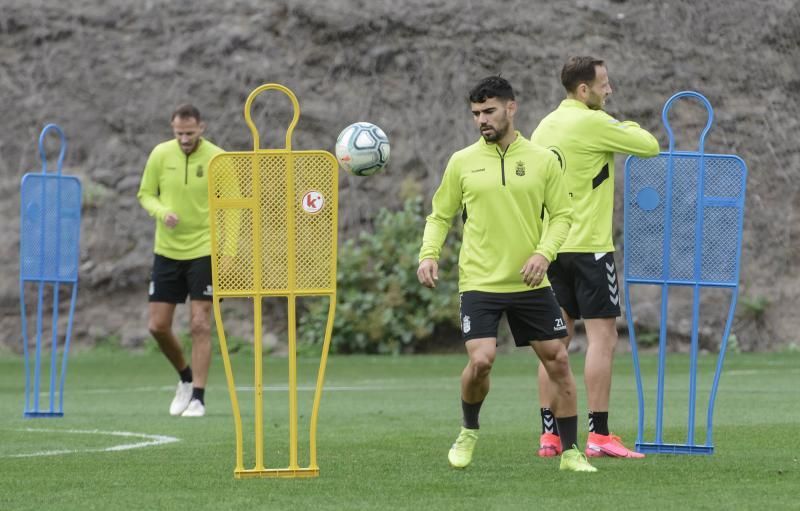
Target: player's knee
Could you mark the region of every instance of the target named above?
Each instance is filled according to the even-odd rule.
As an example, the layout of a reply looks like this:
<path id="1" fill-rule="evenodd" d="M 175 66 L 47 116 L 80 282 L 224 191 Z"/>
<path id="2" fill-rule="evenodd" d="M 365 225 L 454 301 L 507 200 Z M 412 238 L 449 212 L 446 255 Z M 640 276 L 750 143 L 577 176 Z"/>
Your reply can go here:
<path id="1" fill-rule="evenodd" d="M 148 323 L 148 329 L 150 333 L 153 337 L 157 339 L 164 336 L 169 335 L 171 331 L 171 325 L 167 323 L 151 319 Z"/>
<path id="2" fill-rule="evenodd" d="M 488 376 L 493 366 L 494 357 L 481 353 L 472 355 L 470 362 L 472 369 L 476 376 L 481 377 Z"/>
<path id="3" fill-rule="evenodd" d="M 607 355 L 609 356 L 613 356 L 616 346 L 618 342 L 618 338 L 616 335 L 612 335 L 614 336 L 609 337 L 608 341 L 604 346 L 607 351 Z"/>
<path id="4" fill-rule="evenodd" d="M 566 376 L 569 372 L 569 357 L 566 348 L 555 350 L 546 354 L 542 361 L 550 377 L 554 379 L 559 379 Z"/>
<path id="5" fill-rule="evenodd" d="M 615 330 L 614 332 L 606 332 L 605 335 L 592 337 L 588 337 L 587 340 L 589 346 L 589 350 L 596 355 L 601 355 L 608 357 L 613 356 L 618 341 L 618 337 Z"/>
<path id="6" fill-rule="evenodd" d="M 609 344 L 612 350 L 617 345 L 619 338 L 616 328 L 613 328 L 609 333 Z"/>
<path id="7" fill-rule="evenodd" d="M 210 334 L 211 328 L 209 322 L 204 319 L 193 319 L 190 326 L 192 338 L 207 338 Z"/>

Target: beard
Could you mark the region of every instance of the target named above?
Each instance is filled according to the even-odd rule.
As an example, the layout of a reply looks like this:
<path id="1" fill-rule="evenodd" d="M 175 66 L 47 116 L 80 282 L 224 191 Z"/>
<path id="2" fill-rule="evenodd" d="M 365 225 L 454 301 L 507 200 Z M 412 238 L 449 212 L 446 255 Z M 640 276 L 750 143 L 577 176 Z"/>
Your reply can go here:
<path id="1" fill-rule="evenodd" d="M 486 142 L 496 142 L 504 137 L 508 131 L 508 124 L 507 122 L 500 126 L 496 127 L 492 126 L 488 126 L 493 130 L 491 132 L 487 132 L 481 131 L 482 136 Z"/>
<path id="2" fill-rule="evenodd" d="M 184 144 L 179 142 L 179 144 L 183 152 L 188 155 L 195 151 L 199 143 L 199 138 L 192 143 L 188 144 Z"/>
<path id="3" fill-rule="evenodd" d="M 605 100 L 601 95 L 596 94 L 592 92 L 587 99 L 586 105 L 592 110 L 602 110 Z"/>

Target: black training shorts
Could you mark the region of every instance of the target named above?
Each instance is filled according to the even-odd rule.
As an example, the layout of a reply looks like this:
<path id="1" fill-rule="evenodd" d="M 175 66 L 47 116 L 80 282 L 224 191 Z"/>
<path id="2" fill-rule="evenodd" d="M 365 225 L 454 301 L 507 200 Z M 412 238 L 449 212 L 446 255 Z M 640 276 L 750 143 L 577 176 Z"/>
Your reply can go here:
<path id="1" fill-rule="evenodd" d="M 494 293 L 478 291 L 466 291 L 461 294 L 460 314 L 463 340 L 497 337 L 498 326 L 501 316 L 505 312 L 516 346 L 527 346 L 531 341 L 557 339 L 565 337 L 567 333 L 561 311 L 551 288 L 547 287 L 528 291 L 508 293 Z"/>
<path id="2" fill-rule="evenodd" d="M 208 301 L 212 300 L 212 284 L 211 257 L 207 256 L 188 260 L 177 260 L 155 254 L 149 289 L 149 302 L 184 303 L 187 295 L 193 300 L 201 300 Z"/>
<path id="3" fill-rule="evenodd" d="M 559 253 L 548 269 L 548 277 L 560 305 L 572 319 L 612 318 L 620 316 L 620 293 L 613 252 L 599 254 L 589 253 Z"/>

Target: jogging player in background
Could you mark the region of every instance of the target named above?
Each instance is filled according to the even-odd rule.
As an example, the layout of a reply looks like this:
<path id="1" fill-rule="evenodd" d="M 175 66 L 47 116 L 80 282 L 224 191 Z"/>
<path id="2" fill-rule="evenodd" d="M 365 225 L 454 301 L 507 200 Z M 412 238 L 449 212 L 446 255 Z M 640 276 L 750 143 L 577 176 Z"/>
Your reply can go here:
<path id="1" fill-rule="evenodd" d="M 543 119 L 531 136 L 533 142 L 552 151 L 558 158 L 574 211 L 573 221 L 568 236 L 559 249 L 557 257 L 548 268 L 548 275 L 565 318 L 568 334 L 565 341 L 568 345 L 574 333 L 575 320 L 583 318 L 587 339 L 584 376 L 589 412 L 589 433 L 585 452 L 587 456 L 608 456 L 642 459 L 644 455 L 626 448 L 619 437 L 609 431 L 608 421 L 613 355 L 617 342 L 616 317 L 620 316 L 620 298 L 612 235 L 615 172 L 614 167 L 614 153 L 624 153 L 650 158 L 658 154 L 659 146 L 655 137 L 634 122 L 617 120 L 602 110 L 612 91 L 604 61 L 590 57 L 571 57 L 563 67 L 560 78 L 566 90 L 566 97 L 557 108 Z M 539 395 L 542 430 L 538 454 L 543 457 L 560 455 L 559 426 L 553 419 L 550 385 L 545 366 L 539 366 Z"/>
<path id="2" fill-rule="evenodd" d="M 419 257 L 418 278 L 422 285 L 434 288 L 438 277 L 438 258 L 453 217 L 461 212 L 464 219 L 463 242 L 459 258 L 460 311 L 462 334 L 469 360 L 461 375 L 462 428 L 447 457 L 452 467 L 463 468 L 471 463 L 479 429 L 479 411 L 489 391 L 491 370 L 496 354 L 498 324 L 502 314 L 506 314 L 516 345 L 532 347 L 545 368 L 552 394 L 550 399 L 565 447 L 560 464 L 561 470 L 596 472 L 577 447 L 577 408 L 575 384 L 563 338 L 566 333 L 561 313 L 546 276 L 546 270 L 568 232 L 572 213 L 557 161 L 552 153 L 531 143 L 513 128 L 517 105 L 512 87 L 503 77 L 491 76 L 480 81 L 468 94 L 473 119 L 482 136 L 478 141 L 452 155 L 432 202 L 432 213 L 427 218 Z M 550 214 L 550 228 L 546 237 L 542 237 L 542 217 L 545 210 Z"/>
<path id="3" fill-rule="evenodd" d="M 211 320 L 212 280 L 207 181 L 209 160 L 223 150 L 202 137 L 205 127 L 197 108 L 187 103 L 178 107 L 171 116 L 171 124 L 175 138 L 157 145 L 150 154 L 146 164 L 137 196 L 144 209 L 156 219 L 154 258 L 149 293 L 149 330 L 180 377 L 175 396 L 170 405 L 170 415 L 186 417 L 202 417 L 205 413 L 204 393 L 211 360 Z M 186 362 L 181 345 L 172 328 L 176 304 L 185 302 L 187 295 L 190 299 L 191 365 Z"/>

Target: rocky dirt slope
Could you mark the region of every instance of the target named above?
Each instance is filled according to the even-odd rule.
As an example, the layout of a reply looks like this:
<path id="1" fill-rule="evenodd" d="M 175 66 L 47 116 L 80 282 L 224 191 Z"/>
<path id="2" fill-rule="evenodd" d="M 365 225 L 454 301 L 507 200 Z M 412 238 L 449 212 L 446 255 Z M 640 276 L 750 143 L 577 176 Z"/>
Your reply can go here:
<path id="1" fill-rule="evenodd" d="M 146 339 L 145 296 L 152 246 L 152 222 L 134 198 L 142 168 L 151 146 L 170 136 L 168 114 L 178 102 L 190 100 L 202 108 L 209 124 L 208 137 L 231 151 L 253 147 L 241 113 L 248 92 L 265 81 L 287 84 L 299 96 L 302 112 L 294 138 L 295 148 L 332 150 L 337 132 L 352 121 L 369 120 L 382 126 L 392 139 L 392 160 L 388 173 L 367 180 L 341 176 L 341 221 L 343 238 L 367 227 L 380 206 L 397 207 L 402 193 L 418 189 L 430 197 L 449 154 L 477 138 L 464 101 L 464 93 L 478 77 L 501 71 L 517 87 L 521 109 L 517 125 L 526 136 L 563 95 L 556 76 L 564 59 L 570 54 L 590 54 L 606 58 L 616 92 L 607 109 L 619 117 L 637 120 L 667 144 L 659 113 L 665 100 L 675 91 L 691 89 L 703 92 L 716 108 L 716 123 L 706 145 L 709 152 L 734 152 L 746 159 L 750 169 L 740 305 L 735 330 L 742 349 L 775 348 L 800 341 L 799 282 L 800 258 L 798 115 L 800 79 L 800 8 L 796 0 L 714 2 L 710 0 L 649 2 L 597 0 L 554 2 L 519 0 L 505 2 L 349 0 L 199 0 L 195 2 L 67 0 L 63 1 L 4 0 L 0 16 L 0 217 L 4 239 L 0 251 L 0 343 L 19 347 L 18 260 L 18 194 L 21 175 L 40 168 L 35 144 L 43 124 L 54 121 L 63 127 L 70 143 L 65 172 L 82 177 L 84 188 L 81 288 L 75 338 L 86 345 L 115 335 L 131 346 Z M 287 101 L 275 96 L 256 103 L 256 118 L 266 146 L 281 146 L 290 110 Z M 690 150 L 705 119 L 704 111 L 691 105 L 676 109 L 675 128 L 681 131 L 679 146 Z M 710 343 L 719 333 L 719 312 L 712 309 L 703 330 Z M 684 299 L 670 328 L 679 335 L 688 332 Z M 655 306 L 644 306 L 637 320 L 647 329 L 656 324 Z"/>

